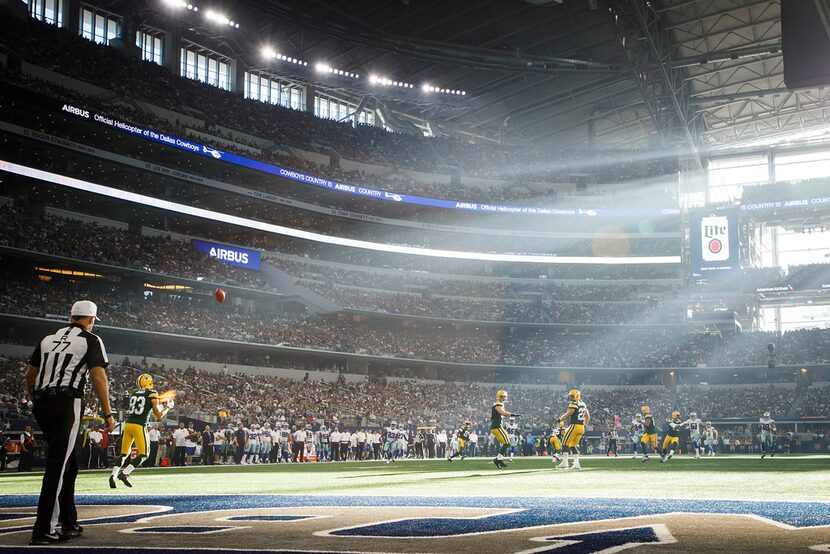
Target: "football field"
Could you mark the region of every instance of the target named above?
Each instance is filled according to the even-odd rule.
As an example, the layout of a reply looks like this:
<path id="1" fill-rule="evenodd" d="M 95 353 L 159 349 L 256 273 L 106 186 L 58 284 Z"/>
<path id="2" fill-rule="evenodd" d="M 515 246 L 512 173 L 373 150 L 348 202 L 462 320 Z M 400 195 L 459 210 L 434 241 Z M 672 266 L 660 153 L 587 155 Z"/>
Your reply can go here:
<path id="1" fill-rule="evenodd" d="M 488 459 L 383 462 L 287 464 L 138 469 L 131 476 L 133 488 L 109 489 L 106 471 L 81 472 L 75 485 L 85 536 L 66 545 L 92 551 L 111 551 L 118 547 L 174 552 L 183 549 L 204 551 L 357 552 L 615 552 L 626 548 L 665 552 L 721 551 L 726 552 L 830 551 L 830 455 L 783 456 L 762 460 L 757 456 L 732 455 L 697 460 L 681 455 L 662 465 L 656 456 L 645 464 L 628 456 L 616 458 L 584 456 L 581 471 L 555 470 L 549 458 L 519 458 L 501 471 Z M 40 484 L 40 474 L 0 473 L 0 550 L 12 552 L 25 545 Z"/>

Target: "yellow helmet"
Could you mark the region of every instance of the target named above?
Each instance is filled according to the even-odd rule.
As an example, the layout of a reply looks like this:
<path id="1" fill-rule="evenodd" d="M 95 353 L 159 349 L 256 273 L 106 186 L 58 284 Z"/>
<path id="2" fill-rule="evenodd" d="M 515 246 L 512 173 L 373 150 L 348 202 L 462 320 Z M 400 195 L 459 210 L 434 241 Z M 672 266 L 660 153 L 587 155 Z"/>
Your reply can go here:
<path id="1" fill-rule="evenodd" d="M 469 427 L 471 426 L 471 422 L 469 420 L 465 420 L 463 423 L 463 427 Z"/>
<path id="2" fill-rule="evenodd" d="M 679 411 L 676 410 L 672 412 L 672 418 L 675 419 L 680 419 L 681 415 Z"/>
<path id="3" fill-rule="evenodd" d="M 571 389 L 569 392 L 568 397 L 570 400 L 579 401 L 581 398 L 581 393 L 579 390 L 575 389 Z"/>
<path id="4" fill-rule="evenodd" d="M 646 414 L 650 413 L 650 408 L 647 406 L 642 406 L 641 411 L 642 414 Z"/>
<path id="5" fill-rule="evenodd" d="M 496 395 L 496 400 L 500 402 L 503 402 L 507 400 L 508 396 L 506 391 L 504 390 L 499 390 Z"/>
<path id="6" fill-rule="evenodd" d="M 150 374 L 144 373 L 139 376 L 136 380 L 136 387 L 142 389 L 152 389 L 154 385 L 153 378 Z"/>

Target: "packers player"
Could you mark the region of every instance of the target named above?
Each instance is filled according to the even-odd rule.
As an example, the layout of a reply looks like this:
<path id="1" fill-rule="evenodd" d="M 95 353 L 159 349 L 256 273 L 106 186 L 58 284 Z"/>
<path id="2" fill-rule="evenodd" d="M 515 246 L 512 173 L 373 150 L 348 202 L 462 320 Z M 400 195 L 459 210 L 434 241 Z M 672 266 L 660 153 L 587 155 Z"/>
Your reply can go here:
<path id="1" fill-rule="evenodd" d="M 559 436 L 564 432 L 564 424 L 559 420 L 556 425 L 553 426 L 549 440 L 551 448 L 552 458 L 552 463 L 558 463 L 561 461 L 559 455 L 562 449 L 562 444 Z"/>
<path id="2" fill-rule="evenodd" d="M 590 413 L 586 405 L 581 399 L 581 392 L 576 389 L 572 389 L 568 395 L 568 406 L 567 410 L 559 419 L 560 424 L 568 421 L 568 425 L 563 438 L 563 455 L 562 462 L 555 467 L 562 469 L 569 469 L 569 455 L 574 454 L 574 462 L 570 469 L 577 470 L 581 468 L 579 458 L 579 452 L 578 445 L 584 433 L 585 428 L 590 422 Z"/>
<path id="3" fill-rule="evenodd" d="M 122 431 L 120 455 L 117 459 L 109 479 L 110 488 L 116 488 L 116 478 L 127 486 L 133 487 L 127 478 L 135 468 L 141 465 L 148 455 L 149 443 L 146 427 L 151 414 L 161 421 L 174 404 L 172 400 L 166 402 L 160 407 L 159 396 L 154 387 L 152 375 L 143 373 L 136 380 L 136 387 L 130 394 L 127 415 Z M 134 443 L 138 454 L 132 460 L 130 456 Z"/>
<path id="4" fill-rule="evenodd" d="M 504 404 L 508 398 L 506 391 L 500 389 L 496 395 L 496 401 L 493 405 L 491 411 L 491 419 L 490 430 L 500 444 L 500 448 L 498 453 L 492 462 L 500 469 L 507 467 L 504 459 L 510 444 L 508 434 L 503 424 L 503 418 L 507 418 L 514 417 L 518 418 L 523 416 L 521 414 L 508 412 L 504 408 Z"/>
<path id="5" fill-rule="evenodd" d="M 657 437 L 656 428 L 652 412 L 648 406 L 642 406 L 641 411 L 644 429 L 644 433 L 640 441 L 641 451 L 643 458 L 643 463 L 647 462 L 649 459 L 648 453 L 645 447 L 646 444 L 650 445 L 652 453 L 657 452 L 658 447 L 657 442 Z"/>
<path id="6" fill-rule="evenodd" d="M 462 461 L 465 458 L 464 451 L 465 446 L 469 438 L 471 431 L 471 422 L 467 420 L 463 422 L 463 423 L 460 429 L 456 433 L 457 443 L 457 449 L 448 457 L 448 461 L 452 462 L 455 457 L 459 456 Z"/>
<path id="7" fill-rule="evenodd" d="M 675 447 L 679 442 L 679 431 L 683 424 L 680 412 L 676 410 L 672 412 L 672 418 L 666 421 L 667 425 L 666 434 L 664 438 L 662 449 L 661 463 L 665 463 L 673 457 L 675 451 Z"/>

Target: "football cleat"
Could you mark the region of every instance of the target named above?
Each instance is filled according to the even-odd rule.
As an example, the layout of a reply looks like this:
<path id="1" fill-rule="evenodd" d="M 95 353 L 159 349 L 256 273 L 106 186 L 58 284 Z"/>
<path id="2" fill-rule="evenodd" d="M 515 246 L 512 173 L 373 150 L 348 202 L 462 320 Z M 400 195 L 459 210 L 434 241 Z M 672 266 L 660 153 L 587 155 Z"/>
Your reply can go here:
<path id="1" fill-rule="evenodd" d="M 648 455 L 644 455 L 642 461 L 644 463 L 648 462 L 649 458 L 649 456 Z"/>
<path id="2" fill-rule="evenodd" d="M 581 469 L 581 465 L 578 463 L 576 463 L 572 465 L 570 469 L 573 470 L 579 470 Z"/>
<path id="3" fill-rule="evenodd" d="M 556 469 L 568 469 L 569 467 L 569 465 L 567 461 L 564 460 L 556 466 Z"/>
<path id="4" fill-rule="evenodd" d="M 117 488 L 116 481 L 115 483 L 115 478 L 111 475 L 110 474 L 109 480 L 109 484 L 110 488 L 114 489 Z"/>
<path id="5" fill-rule="evenodd" d="M 132 486 L 128 479 L 127 475 L 120 471 L 117 478 L 128 487 L 132 488 Z"/>
<path id="6" fill-rule="evenodd" d="M 153 382 L 153 378 L 150 374 L 144 373 L 139 376 L 136 380 L 136 388 L 147 390 L 148 389 L 152 389 L 154 384 Z"/>
<path id="7" fill-rule="evenodd" d="M 44 546 L 51 545 L 64 542 L 70 539 L 64 538 L 61 534 L 55 533 L 51 533 L 49 534 L 42 534 L 32 535 L 32 536 L 28 544 L 34 546 Z"/>

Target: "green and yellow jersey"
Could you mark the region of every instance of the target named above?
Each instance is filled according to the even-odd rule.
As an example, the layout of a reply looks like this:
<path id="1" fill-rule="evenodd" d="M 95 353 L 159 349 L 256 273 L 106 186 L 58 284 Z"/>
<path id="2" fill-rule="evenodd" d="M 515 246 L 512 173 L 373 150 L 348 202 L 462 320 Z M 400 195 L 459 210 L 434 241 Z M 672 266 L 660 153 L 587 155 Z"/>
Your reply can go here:
<path id="1" fill-rule="evenodd" d="M 143 427 L 147 425 L 152 414 L 152 398 L 157 398 L 158 394 L 156 390 L 152 389 L 134 389 L 131 393 L 129 399 L 129 407 L 127 411 L 127 416 L 125 422 L 139 425 Z"/>
<path id="2" fill-rule="evenodd" d="M 580 401 L 571 401 L 568 405 L 568 409 L 573 411 L 569 419 L 568 424 L 573 425 L 585 425 L 585 413 L 587 409 L 586 405 L 583 401 L 579 400 Z"/>
<path id="3" fill-rule="evenodd" d="M 675 419 L 671 420 L 667 420 L 668 426 L 666 432 L 667 436 L 674 437 L 678 437 L 680 427 L 682 423 L 679 419 Z"/>
<path id="4" fill-rule="evenodd" d="M 471 430 L 468 428 L 463 427 L 457 431 L 457 437 L 465 441 L 469 440 L 469 437 Z"/>
<path id="5" fill-rule="evenodd" d="M 497 407 L 501 407 L 503 409 L 503 402 L 496 402 L 493 406 L 491 410 L 491 421 L 490 428 L 494 429 L 502 427 L 503 423 L 503 416 L 497 411 Z"/>
<path id="6" fill-rule="evenodd" d="M 643 421 L 644 419 L 645 433 L 647 435 L 652 435 L 656 434 L 656 430 L 654 422 L 653 416 L 650 412 L 643 415 Z"/>

